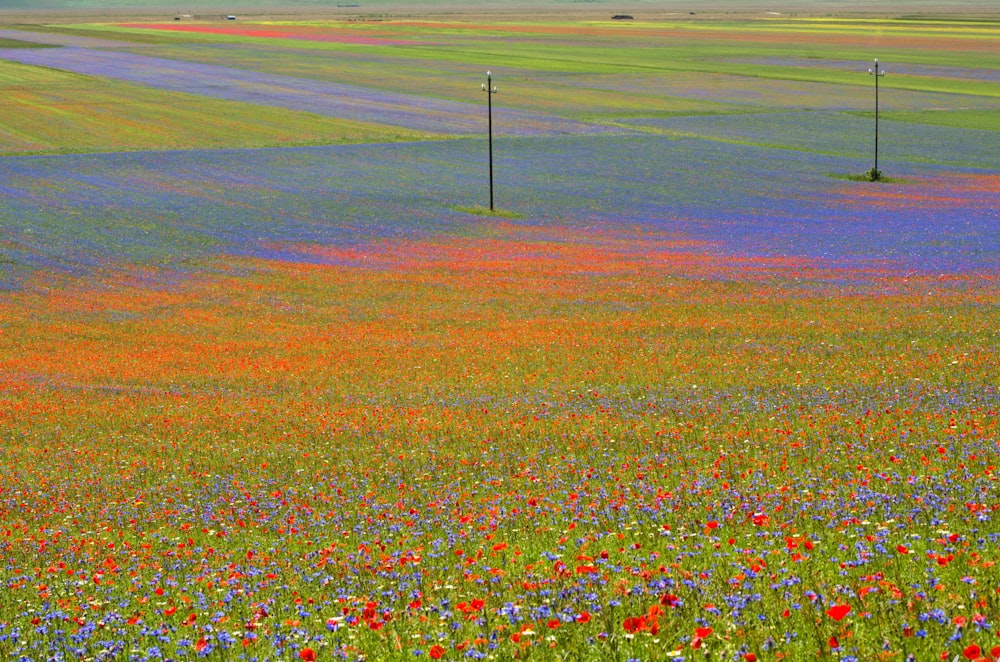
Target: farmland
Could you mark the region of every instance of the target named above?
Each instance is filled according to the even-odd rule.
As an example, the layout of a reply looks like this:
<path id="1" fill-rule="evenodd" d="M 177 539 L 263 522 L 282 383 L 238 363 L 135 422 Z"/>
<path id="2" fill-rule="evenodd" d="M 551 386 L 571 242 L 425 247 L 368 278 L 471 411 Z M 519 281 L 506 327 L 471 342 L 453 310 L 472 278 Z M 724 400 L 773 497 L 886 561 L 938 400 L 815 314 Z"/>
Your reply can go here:
<path id="1" fill-rule="evenodd" d="M 507 14 L 296 19 L 53 21 L 0 25 L 0 655 L 3 659 L 182 660 L 480 659 L 597 660 L 994 660 L 1000 657 L 1000 503 L 997 499 L 1000 317 L 1000 25 L 993 19 L 658 15 L 627 21 L 575 17 L 514 19 Z M 484 81 L 489 68 L 500 91 L 493 99 L 497 212 L 488 211 Z M 859 181 L 873 158 L 873 56 L 881 62 L 879 182 Z"/>

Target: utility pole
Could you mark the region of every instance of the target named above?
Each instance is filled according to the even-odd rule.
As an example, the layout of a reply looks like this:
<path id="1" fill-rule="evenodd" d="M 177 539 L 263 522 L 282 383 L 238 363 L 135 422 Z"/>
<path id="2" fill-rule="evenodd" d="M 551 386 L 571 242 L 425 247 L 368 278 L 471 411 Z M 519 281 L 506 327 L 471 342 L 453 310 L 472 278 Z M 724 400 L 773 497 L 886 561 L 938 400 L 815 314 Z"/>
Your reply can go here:
<path id="1" fill-rule="evenodd" d="M 871 180 L 874 181 L 880 179 L 881 174 L 878 169 L 878 139 L 879 117 L 879 78 L 885 76 L 885 71 L 880 69 L 878 59 L 874 58 L 874 68 L 868 69 L 869 74 L 875 77 L 875 140 L 874 167 L 871 172 Z"/>
<path id="2" fill-rule="evenodd" d="M 493 166 L 493 151 L 492 128 L 492 96 L 498 92 L 497 87 L 492 84 L 492 76 L 490 71 L 487 71 L 487 82 L 482 85 L 482 90 L 487 93 L 488 105 L 488 133 L 489 155 L 489 177 L 490 199 L 490 210 L 494 211 L 494 189 Z"/>

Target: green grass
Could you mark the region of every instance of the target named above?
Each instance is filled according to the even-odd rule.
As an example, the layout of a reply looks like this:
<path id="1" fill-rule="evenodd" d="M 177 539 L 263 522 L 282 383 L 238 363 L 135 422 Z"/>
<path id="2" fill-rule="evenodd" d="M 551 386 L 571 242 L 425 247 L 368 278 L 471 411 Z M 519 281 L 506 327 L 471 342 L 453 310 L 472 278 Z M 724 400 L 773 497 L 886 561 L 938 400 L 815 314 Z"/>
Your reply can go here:
<path id="1" fill-rule="evenodd" d="M 943 126 L 966 129 L 1000 131 L 1000 108 L 995 109 L 932 109 L 921 111 L 897 111 L 882 113 L 882 117 L 895 121 Z"/>
<path id="2" fill-rule="evenodd" d="M 54 46 L 47 44 L 42 44 L 7 38 L 0 38 L 0 49 L 29 48 L 50 48 Z"/>
<path id="3" fill-rule="evenodd" d="M 852 173 L 848 174 L 842 173 L 829 173 L 829 177 L 836 179 L 847 181 L 867 183 L 905 184 L 910 183 L 907 179 L 889 177 L 884 174 L 874 181 L 868 173 L 860 173 L 862 174 Z"/>
<path id="4" fill-rule="evenodd" d="M 47 68 L 0 61 L 0 153 L 66 153 L 70 152 L 287 146 L 338 143 L 382 142 L 431 138 L 431 134 L 375 124 L 321 116 L 309 113 L 158 90 L 118 81 L 95 78 Z"/>
<path id="5" fill-rule="evenodd" d="M 453 210 L 465 213 L 478 216 L 502 218 L 507 219 L 520 219 L 525 218 L 523 214 L 515 211 L 503 209 L 492 209 L 482 206 L 471 205 L 473 206 L 454 206 Z"/>

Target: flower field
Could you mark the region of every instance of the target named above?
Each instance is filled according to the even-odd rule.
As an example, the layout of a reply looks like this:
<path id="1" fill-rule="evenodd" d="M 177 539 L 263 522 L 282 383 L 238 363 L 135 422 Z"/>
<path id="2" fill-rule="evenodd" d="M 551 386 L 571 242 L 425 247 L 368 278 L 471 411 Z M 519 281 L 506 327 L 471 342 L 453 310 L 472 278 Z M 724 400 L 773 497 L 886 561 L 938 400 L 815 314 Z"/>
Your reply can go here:
<path id="1" fill-rule="evenodd" d="M 995 660 L 1000 658 L 1000 184 L 997 55 L 977 24 L 884 25 L 882 46 L 911 65 L 898 91 L 887 75 L 883 184 L 851 180 L 869 165 L 868 75 L 849 71 L 842 56 L 871 44 L 863 25 L 780 25 L 692 24 L 521 23 L 499 41 L 481 24 L 388 21 L 371 24 L 143 24 L 19 27 L 0 36 L 54 47 L 0 49 L 0 84 L 18 88 L 0 136 L 0 371 L 0 658 L 14 660 L 866 660 Z M 496 215 L 484 210 L 486 136 L 468 135 L 482 106 L 480 58 L 506 48 L 518 65 L 497 78 Z M 178 128 L 202 113 L 260 131 L 261 146 L 209 126 L 178 146 L 146 114 L 167 105 Z M 141 128 L 69 145 L 70 129 L 98 107 Z M 77 108 L 53 103 L 54 81 L 101 90 L 107 103 Z M 288 118 L 327 123 L 293 148 L 266 134 Z M 47 124 L 24 110 L 44 98 L 66 125 Z M 647 50 L 664 40 L 687 43 L 697 57 Z M 760 79 L 742 71 L 752 63 L 774 68 Z M 963 68 L 956 53 L 983 54 Z M 442 82 L 420 97 L 418 83 Z"/>

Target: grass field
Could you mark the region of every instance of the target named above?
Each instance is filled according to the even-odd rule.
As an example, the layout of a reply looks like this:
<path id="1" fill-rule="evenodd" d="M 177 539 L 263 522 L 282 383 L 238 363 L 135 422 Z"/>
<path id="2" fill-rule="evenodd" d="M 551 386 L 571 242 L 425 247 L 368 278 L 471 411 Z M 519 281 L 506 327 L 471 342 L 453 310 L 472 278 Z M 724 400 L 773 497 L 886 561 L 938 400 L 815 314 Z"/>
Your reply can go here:
<path id="1" fill-rule="evenodd" d="M 697 16 L 613 21 L 567 13 L 557 19 L 513 20 L 507 15 L 410 15 L 376 20 L 192 21 L 21 24 L 0 29 L 0 503 L 0 658 L 115 660 L 537 659 L 542 660 L 1000 660 L 1000 503 L 997 499 L 1000 339 L 1000 22 L 977 13 L 975 20 Z M 487 210 L 485 70 L 494 72 L 496 212 Z M 873 164 L 874 82 L 866 70 L 876 55 L 889 73 L 880 81 L 880 183 L 854 181 Z"/>
<path id="2" fill-rule="evenodd" d="M 226 21 L 48 27 L 58 35 L 120 40 L 138 45 L 131 53 L 166 60 L 146 67 L 170 67 L 172 62 L 212 65 L 319 84 L 350 84 L 390 93 L 402 93 L 470 104 L 477 101 L 475 79 L 488 67 L 513 84 L 504 88 L 504 108 L 544 113 L 568 119 L 614 125 L 626 118 L 670 117 L 771 111 L 776 109 L 872 111 L 871 81 L 864 73 L 875 55 L 889 66 L 882 106 L 888 117 L 910 124 L 926 124 L 995 131 L 1000 124 L 1000 58 L 995 48 L 998 25 L 983 20 L 964 23 L 843 19 L 769 20 L 747 23 L 673 21 L 621 25 L 615 22 L 541 24 L 396 21 L 235 24 Z M 190 108 L 197 115 L 255 116 L 257 107 L 200 109 L 189 99 L 137 98 L 134 103 L 115 104 L 154 115 L 137 118 L 148 147 L 215 146 L 231 135 L 232 146 L 255 146 L 270 132 L 277 146 L 296 139 L 268 127 L 279 121 L 304 144 L 343 139 L 354 127 L 327 128 L 314 117 L 268 111 L 272 118 L 255 117 L 243 127 L 209 122 L 202 129 L 219 137 L 193 135 L 179 127 L 198 125 L 182 115 L 162 123 L 152 107 Z M 71 144 L 87 133 L 71 125 L 55 136 L 39 136 L 36 145 Z M 45 105 L 32 104 L 23 111 L 49 131 L 61 131 Z M 129 149 L 133 140 L 96 135 L 94 141 Z M 47 73 L 29 84 L 36 89 L 53 89 L 59 82 L 46 80 Z M 379 140 L 375 127 L 359 131 L 361 141 Z M 205 84 L 192 85 L 190 91 L 203 96 Z M 141 90 L 115 90 L 124 99 Z M 72 60 L 51 65 L 72 68 Z M 100 88 L 85 96 L 102 97 Z"/>
<path id="3" fill-rule="evenodd" d="M 48 153 L 120 150 L 256 147 L 427 139 L 430 134 L 373 124 L 186 94 L 171 93 L 59 70 L 0 61 L 0 91 L 3 95 L 3 118 L 0 122 L 0 150 L 4 153 Z"/>

